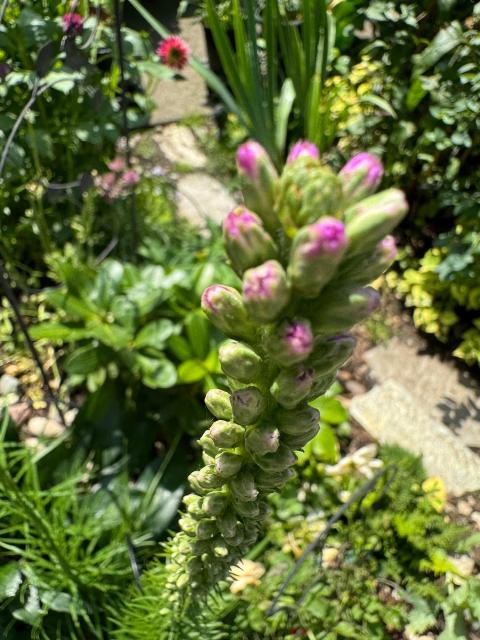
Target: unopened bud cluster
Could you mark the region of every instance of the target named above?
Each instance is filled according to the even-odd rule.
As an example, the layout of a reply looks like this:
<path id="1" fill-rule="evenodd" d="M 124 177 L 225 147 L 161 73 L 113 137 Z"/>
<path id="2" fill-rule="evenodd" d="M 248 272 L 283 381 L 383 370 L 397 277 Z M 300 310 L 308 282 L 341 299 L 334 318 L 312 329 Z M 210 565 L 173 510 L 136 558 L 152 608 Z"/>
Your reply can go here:
<path id="1" fill-rule="evenodd" d="M 337 175 L 320 161 L 317 148 L 304 140 L 292 148 L 282 175 L 278 176 L 265 150 L 257 142 L 248 142 L 239 149 L 237 157 L 245 204 L 228 213 L 224 222 L 224 242 L 231 264 L 242 280 L 241 291 L 220 284 L 207 287 L 202 298 L 202 307 L 209 320 L 230 339 L 220 347 L 219 359 L 231 391 L 210 390 L 205 403 L 215 420 L 199 441 L 203 451 L 204 466 L 189 476 L 194 493 L 185 497 L 185 509 L 171 562 L 171 584 L 177 589 L 187 584 L 192 588 L 207 586 L 224 577 L 227 568 L 251 548 L 268 513 L 267 494 L 279 489 L 294 473 L 295 454 L 319 432 L 319 412 L 307 403 L 329 389 L 338 367 L 348 359 L 356 343 L 347 330 L 370 314 L 378 305 L 378 293 L 366 284 L 379 276 L 395 258 L 395 241 L 388 235 L 408 212 L 403 192 L 393 188 L 373 195 L 383 175 L 380 160 L 365 152 L 350 160 Z"/>

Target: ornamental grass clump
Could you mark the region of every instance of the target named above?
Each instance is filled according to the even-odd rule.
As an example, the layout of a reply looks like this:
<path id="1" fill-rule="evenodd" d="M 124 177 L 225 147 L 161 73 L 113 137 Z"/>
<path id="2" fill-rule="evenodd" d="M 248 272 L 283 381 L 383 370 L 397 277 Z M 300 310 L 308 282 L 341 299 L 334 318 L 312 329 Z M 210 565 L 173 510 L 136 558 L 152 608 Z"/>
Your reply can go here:
<path id="1" fill-rule="evenodd" d="M 322 164 L 316 147 L 305 140 L 294 145 L 282 174 L 278 176 L 267 153 L 258 143 L 248 142 L 238 150 L 237 163 L 243 187 L 244 205 L 227 214 L 223 225 L 225 246 L 232 265 L 242 280 L 241 291 L 219 284 L 208 287 L 202 296 L 202 307 L 209 320 L 230 339 L 219 350 L 220 361 L 231 391 L 210 390 L 205 403 L 215 420 L 199 441 L 203 451 L 203 467 L 189 475 L 193 493 L 184 497 L 185 510 L 169 561 L 169 581 L 174 599 L 185 587 L 196 592 L 210 587 L 226 576 L 229 567 L 245 555 L 256 540 L 269 511 L 267 495 L 278 490 L 293 476 L 296 453 L 318 433 L 320 415 L 309 403 L 329 388 L 337 370 L 351 355 L 355 342 L 348 330 L 378 307 L 378 293 L 366 284 L 378 277 L 395 257 L 395 242 L 389 234 L 406 214 L 408 205 L 402 192 L 393 188 L 373 195 L 382 177 L 382 166 L 376 157 L 364 152 L 348 162 L 338 175 Z"/>

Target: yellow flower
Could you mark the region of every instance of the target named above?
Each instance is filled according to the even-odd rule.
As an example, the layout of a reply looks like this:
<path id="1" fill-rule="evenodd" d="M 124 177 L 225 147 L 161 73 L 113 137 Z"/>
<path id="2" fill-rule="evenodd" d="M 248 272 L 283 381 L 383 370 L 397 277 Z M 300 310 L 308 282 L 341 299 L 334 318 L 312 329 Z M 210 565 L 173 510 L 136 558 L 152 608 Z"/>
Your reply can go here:
<path id="1" fill-rule="evenodd" d="M 260 582 L 260 578 L 264 575 L 265 569 L 263 565 L 248 559 L 244 559 L 240 561 L 230 569 L 229 581 L 231 581 L 230 589 L 231 593 L 236 594 L 241 592 L 248 586 L 259 586 Z"/>
<path id="2" fill-rule="evenodd" d="M 422 484 L 422 490 L 427 494 L 427 498 L 433 508 L 439 513 L 443 512 L 446 502 L 446 488 L 442 479 L 437 476 L 433 476 L 426 479 Z"/>

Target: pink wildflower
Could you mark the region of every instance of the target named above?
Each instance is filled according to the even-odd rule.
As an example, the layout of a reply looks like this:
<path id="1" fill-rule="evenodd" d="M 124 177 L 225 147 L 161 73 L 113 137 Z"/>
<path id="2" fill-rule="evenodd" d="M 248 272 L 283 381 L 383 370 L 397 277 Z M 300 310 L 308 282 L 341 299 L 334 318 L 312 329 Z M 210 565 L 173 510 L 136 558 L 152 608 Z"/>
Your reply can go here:
<path id="1" fill-rule="evenodd" d="M 187 64 L 190 53 L 189 47 L 184 40 L 177 36 L 169 36 L 157 48 L 156 52 L 163 64 L 173 69 L 182 70 L 185 66 Z"/>
<path id="2" fill-rule="evenodd" d="M 83 30 L 83 19 L 81 15 L 75 12 L 68 12 L 62 16 L 63 27 L 63 31 L 69 35 L 80 35 Z"/>

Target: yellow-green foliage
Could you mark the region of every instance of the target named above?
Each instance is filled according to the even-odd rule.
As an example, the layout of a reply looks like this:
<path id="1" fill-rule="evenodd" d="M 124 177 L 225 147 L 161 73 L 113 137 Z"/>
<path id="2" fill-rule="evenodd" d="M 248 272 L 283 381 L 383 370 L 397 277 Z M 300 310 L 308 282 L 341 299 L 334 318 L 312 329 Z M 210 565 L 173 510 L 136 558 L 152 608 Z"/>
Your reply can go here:
<path id="1" fill-rule="evenodd" d="M 432 248 L 418 262 L 408 258 L 401 262 L 403 267 L 408 264 L 401 275 L 393 271 L 386 276 L 387 284 L 405 300 L 406 306 L 414 308 L 413 317 L 415 325 L 425 332 L 433 335 L 442 342 L 452 342 L 456 345 L 453 354 L 466 361 L 468 365 L 480 364 L 480 286 L 475 286 L 475 283 L 448 279 L 442 280 L 438 268 L 445 259 L 446 251 L 442 248 Z M 466 311 L 474 317 L 470 325 L 464 325 L 459 331 L 461 315 Z"/>

